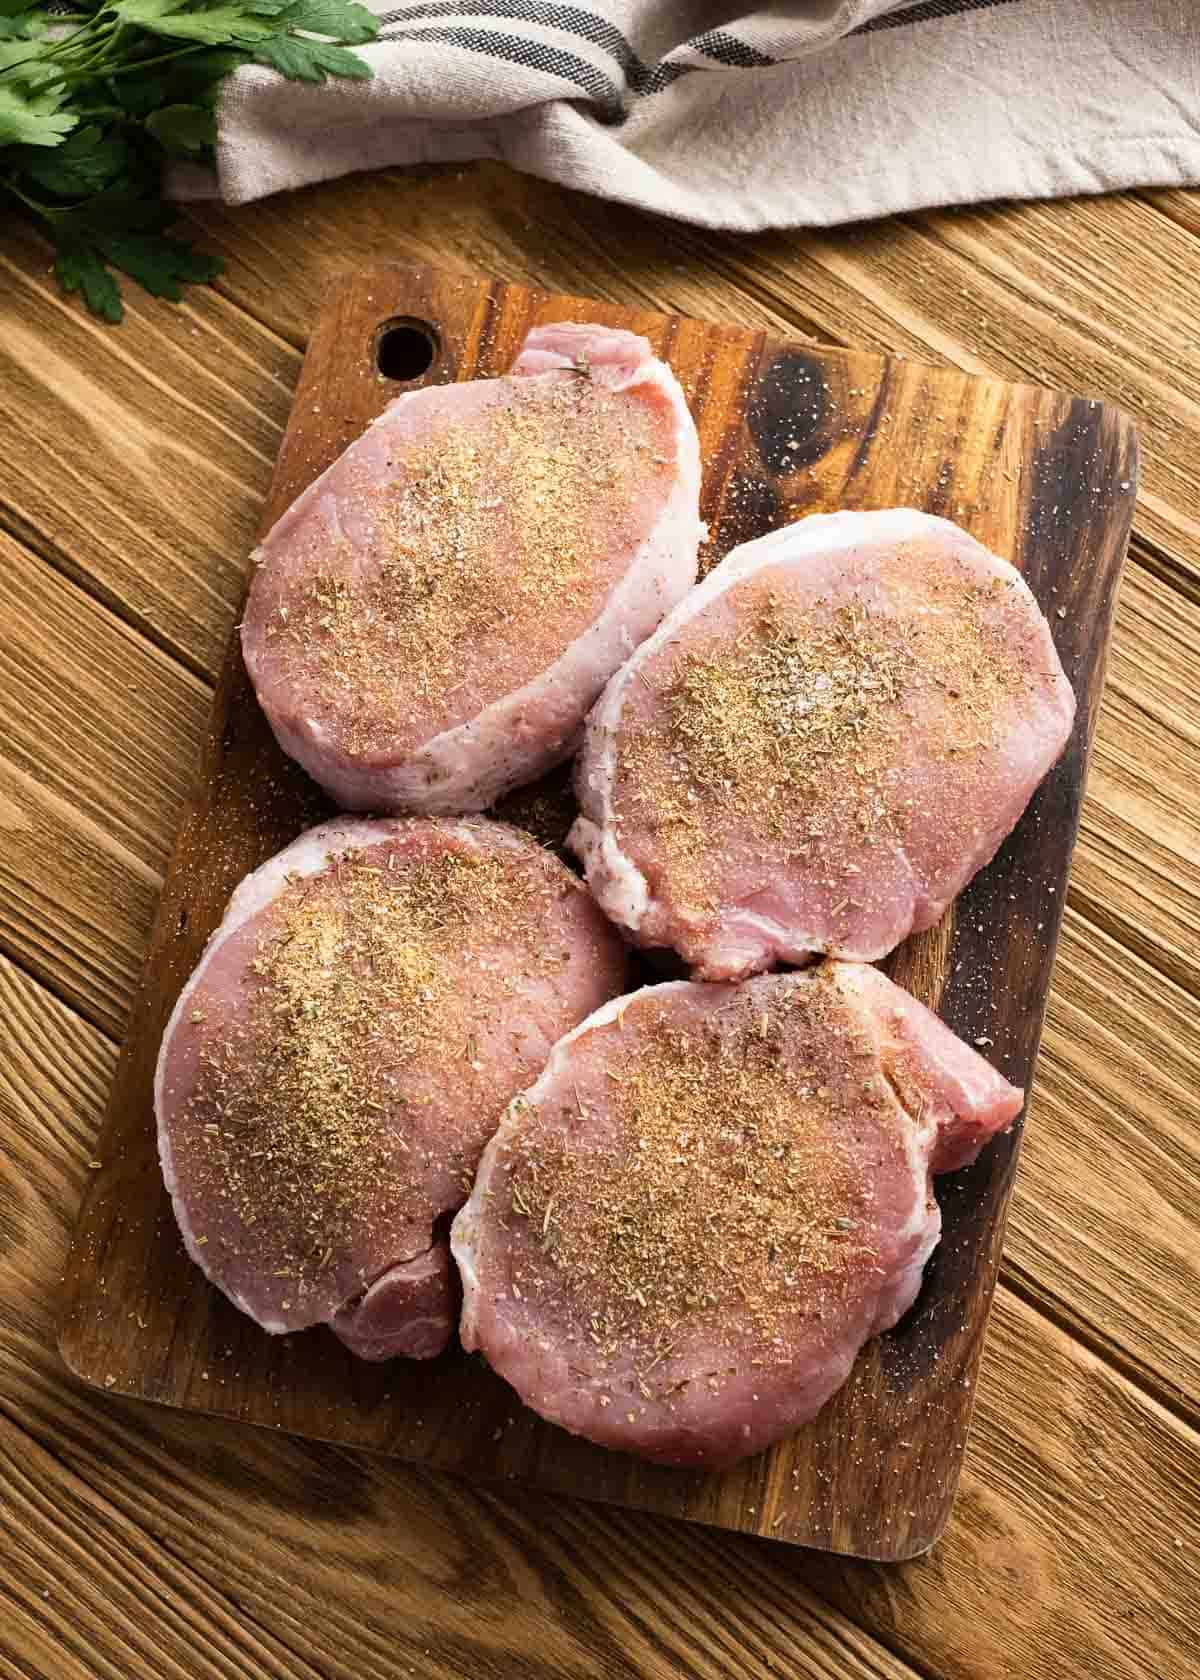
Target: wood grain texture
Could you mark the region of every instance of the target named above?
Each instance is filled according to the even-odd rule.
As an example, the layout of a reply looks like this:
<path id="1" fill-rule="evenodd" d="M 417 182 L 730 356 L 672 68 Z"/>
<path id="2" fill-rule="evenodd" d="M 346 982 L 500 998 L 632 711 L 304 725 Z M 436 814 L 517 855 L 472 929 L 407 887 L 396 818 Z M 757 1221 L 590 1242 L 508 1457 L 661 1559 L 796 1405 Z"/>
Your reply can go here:
<path id="1" fill-rule="evenodd" d="M 112 1045 L 9 964 L 0 961 L 0 1121 L 8 1147 L 0 1171 L 0 1548 L 0 1648 L 22 1680 L 161 1680 L 161 1675 L 313 1680 L 624 1680 L 912 1680 L 916 1674 L 966 1680 L 1087 1676 L 1089 1680 L 1190 1680 L 1195 1666 L 1190 1608 L 1200 1584 L 1200 1438 L 1004 1288 L 998 1290 L 973 1438 L 952 1526 L 927 1558 L 887 1568 L 505 1487 L 495 1492 L 379 1459 L 98 1393 L 70 1379 L 51 1350 L 54 1295 L 116 1055 Z"/>
<path id="2" fill-rule="evenodd" d="M 1197 1323 L 1178 1311 L 1176 1290 L 1194 1291 L 1195 1279 L 1180 1261 L 1200 1243 L 1196 1215 L 1187 1202 L 1191 1157 L 1171 1155 L 1169 1219 L 1151 1210 L 1162 1102 L 1182 1100 L 1155 1080 L 1127 1081 L 1121 1047 L 1127 1030 L 1135 1047 L 1148 1035 L 1156 1067 L 1188 1049 L 1189 992 L 1200 993 L 1200 838 L 1188 812 L 1200 772 L 1200 703 L 1193 674 L 1200 659 L 1200 605 L 1142 562 L 1136 546 L 1120 592 L 1110 665 L 1069 893 L 1093 950 L 1114 952 L 1099 968 L 1079 963 L 1075 940 L 1060 949 L 1057 976 L 1065 997 L 1111 1030 L 1086 1042 L 1104 1046 L 1104 1061 L 1067 1051 L 1071 1073 L 1053 1113 L 1041 1104 L 1033 1132 L 1039 1154 L 1019 1182 L 1005 1263 L 1029 1294 L 1171 1403 L 1197 1408 Z M 166 856 L 208 715 L 205 691 L 185 670 L 121 629 L 105 606 L 105 579 L 87 573 L 87 555 L 79 555 L 80 587 L 12 543 L 0 542 L 13 610 L 0 606 L 0 731 L 24 768 L 6 771 L 5 850 L 0 856 L 0 942 L 110 1033 L 121 1031 L 140 967 Z M 1166 979 L 1161 997 L 1179 1001 L 1168 1023 L 1121 1026 L 1122 998 L 1157 982 L 1136 980 L 1148 963 Z M 1096 1225 L 1102 1218 L 1121 1270 L 1110 1286 L 1097 1261 Z M 120 415 L 125 434 L 137 435 L 140 411 L 132 405 Z M 95 361 L 113 354 L 111 334 L 95 341 Z M 1117 1133 L 1132 1140 L 1128 1158 L 1110 1146 Z M 1063 1184 L 1072 1185 L 1070 1216 L 1063 1218 Z M 39 789 L 39 780 L 60 794 L 53 802 Z M 167 306 L 144 302 L 150 315 Z"/>
<path id="3" fill-rule="evenodd" d="M 927 211 L 831 231 L 783 230 L 730 238 L 607 203 L 485 163 L 464 168 L 392 170 L 256 205 L 251 220 L 206 205 L 188 213 L 230 264 L 221 288 L 297 346 L 303 343 L 325 284 L 345 267 L 374 262 L 383 250 L 398 260 L 452 262 L 510 279 L 784 332 L 1100 395 L 1120 404 L 1137 422 L 1143 457 L 1138 523 L 1141 540 L 1195 586 L 1200 585 L 1199 343 L 1193 325 L 1200 316 L 1200 214 L 1195 193 L 1130 196 Z"/>
<path id="4" fill-rule="evenodd" d="M 1005 1273 L 1024 1293 L 1193 1422 L 1200 1425 L 1200 1321 L 1178 1304 L 1200 1297 L 1200 1235 L 1195 1188 L 1200 1179 L 1200 1055 L 1193 997 L 1074 909 L 1067 910 L 1040 1058 L 1035 1121 L 1026 1132 L 1021 1173 L 1027 1193 L 1016 1196 L 1006 1247 Z"/>
<path id="5" fill-rule="evenodd" d="M 1195 1403 L 1196 1295 L 1180 1257 L 1200 1252 L 1195 1195 L 1191 1234 L 1164 1251 L 1151 1198 L 1160 1128 L 1195 1135 L 1196 980 L 1171 925 L 1167 875 L 1195 891 L 1195 824 L 1169 825 L 1149 802 L 1125 725 L 1168 717 L 1154 775 L 1167 763 L 1187 813 L 1200 780 L 1200 741 L 1170 709 L 1195 691 L 1200 632 L 1188 567 L 1200 565 L 1199 427 L 1159 426 L 1147 395 L 1140 424 L 1145 472 L 1073 874 L 1034 1106 L 1006 1238 L 1005 1271 L 1073 1336 L 998 1289 L 964 1477 L 949 1530 L 929 1558 L 890 1568 L 820 1559 L 770 1543 L 510 1490 L 494 1495 L 396 1464 L 82 1390 L 52 1352 L 52 1312 L 74 1207 L 115 1054 L 101 1036 L 18 973 L 26 1004 L 0 991 L 0 1182 L 0 1328 L 0 1397 L 10 1454 L 40 1497 L 0 1497 L 0 1674 L 26 1680 L 157 1680 L 168 1665 L 207 1677 L 233 1625 L 244 1680 L 289 1671 L 334 1680 L 511 1680 L 533 1650 L 556 1680 L 760 1680 L 839 1669 L 845 1652 L 900 1653 L 928 1680 L 1192 1680 L 1195 1669 L 1197 1453 L 1123 1382 L 1078 1360 L 1077 1334 L 1174 1404 Z M 22 401 L 0 413 L 0 518 L 90 593 L 97 623 L 122 607 L 112 581 L 142 567 L 136 589 L 180 601 L 185 638 L 200 635 L 207 608 L 180 598 L 206 586 L 194 553 L 232 554 L 225 506 L 182 500 L 171 476 L 158 549 L 127 530 L 56 430 L 57 457 L 27 497 L 53 498 L 36 533 L 5 505 L 7 461 L 30 457 L 24 434 L 62 411 L 62 380 L 121 389 L 119 441 L 151 433 L 157 390 L 111 370 L 131 341 L 217 402 L 227 342 L 275 344 L 249 317 L 278 326 L 295 366 L 327 277 L 387 252 L 838 343 L 852 342 L 1004 375 L 1041 360 L 1059 384 L 1116 396 L 1150 364 L 1170 370 L 1180 346 L 1159 308 L 1200 285 L 1200 195 L 1149 195 L 1184 238 L 1129 240 L 1130 198 L 938 213 L 1014 250 L 1011 283 L 971 310 L 972 275 L 910 292 L 892 278 L 892 257 L 918 242 L 926 216 L 862 229 L 733 238 L 647 218 L 486 165 L 354 178 L 238 210 L 203 208 L 204 234 L 228 259 L 220 297 L 195 291 L 182 312 L 130 289 L 126 329 L 67 336 L 79 304 L 54 298 L 48 247 L 6 223 L 0 339 L 16 320 L 71 346 L 68 358 L 26 359 Z M 54 983 L 84 996 L 103 983 L 123 1016 L 136 973 L 123 958 L 105 980 L 106 953 L 145 936 L 122 921 L 129 859 L 114 861 L 114 906 L 79 899 L 70 811 L 101 813 L 100 782 L 134 805 L 140 789 L 118 750 L 96 752 L 67 812 L 0 882 L 0 945 L 28 964 L 50 914 Z M 1117 291 L 1139 357 L 1056 335 L 1057 288 L 1076 282 L 1083 316 Z M 86 634 L 76 656 L 102 698 L 120 687 Z M 260 385 L 278 444 L 292 377 Z M 104 1610 L 130 1568 L 141 1593 L 121 1617 Z M 154 1629 L 154 1653 L 130 1661 L 128 1619 Z M 1114 1286 L 1094 1235 L 1102 1219 L 1120 1250 Z M 1104 1025 L 1078 1052 L 1070 1044 L 1081 1014 Z M 125 727 L 136 738 L 153 722 L 130 695 Z M 173 748 L 181 765 L 199 745 L 187 726 Z M 229 618 L 207 633 L 214 671 Z M 106 461 L 114 441 L 107 428 L 86 444 Z M 1171 1178 L 1187 1183 L 1187 1159 L 1173 1155 Z M 193 338 L 194 314 L 221 324 Z M 1164 509 L 1179 538 L 1159 541 Z"/>
<path id="6" fill-rule="evenodd" d="M 196 746 L 211 700 L 207 687 L 68 581 L 0 531 L 0 786 L 0 941 L 106 1031 L 120 1034 L 154 914 L 171 831 L 195 774 Z M 109 674 L 98 689 L 96 670 Z"/>
<path id="7" fill-rule="evenodd" d="M 1200 600 L 1177 563 L 1140 530 L 1127 566 L 1068 898 L 1094 934 L 1110 934 L 1117 956 L 1108 964 L 1077 963 L 1072 940 L 1059 954 L 1057 985 L 1114 1024 L 1111 1081 L 1084 1058 L 1069 1057 L 1060 1107 L 1038 1118 L 1039 1170 L 1020 1175 L 1006 1261 L 1019 1286 L 1170 1402 L 1197 1410 L 1195 1318 L 1177 1309 L 1179 1231 L 1141 1219 L 1141 1192 L 1127 1199 L 1107 1135 L 1131 1116 L 1137 1131 L 1160 1124 L 1155 1088 L 1125 1080 L 1120 1055 L 1125 951 L 1167 978 L 1163 996 L 1200 992 L 1200 843 L 1189 811 L 1200 775 L 1200 733 L 1195 666 L 1200 658 Z M 227 343 L 254 344 L 264 355 L 277 339 L 238 317 L 241 305 L 290 311 L 285 326 L 303 339 L 309 300 L 335 265 L 367 258 L 387 227 L 390 245 L 455 260 L 472 251 L 516 278 L 541 270 L 559 284 L 582 283 L 590 263 L 610 300 L 651 297 L 755 325 L 893 344 L 976 368 L 1024 355 L 1031 336 L 1054 349 L 1055 274 L 1022 292 L 1020 271 L 1062 267 L 1108 296 L 1109 278 L 1090 252 L 1114 249 L 1104 230 L 1129 226 L 1128 201 L 944 213 L 1013 248 L 1013 287 L 975 315 L 960 290 L 919 321 L 900 296 L 889 319 L 875 270 L 818 298 L 822 262 L 857 246 L 863 230 L 824 236 L 810 258 L 810 234 L 734 240 L 644 218 L 483 165 L 471 170 L 364 177 L 240 214 L 208 207 L 202 215 L 230 259 L 229 298 L 196 294 L 221 328 L 196 334 L 169 305 L 134 295 L 130 321 L 140 352 L 165 354 L 183 339 L 197 392 L 222 391 Z M 115 845 L 105 826 L 133 819 L 157 827 L 156 858 L 166 857 L 179 803 L 146 799 L 141 763 L 188 765 L 196 758 L 204 709 L 188 696 L 187 671 L 166 703 L 112 647 L 113 575 L 123 563 L 145 564 L 144 590 L 172 590 L 193 638 L 181 652 L 198 669 L 219 659 L 205 653 L 203 582 L 187 564 L 166 574 L 160 553 L 132 548 L 77 478 L 60 485 L 62 545 L 46 554 L 80 585 L 68 624 L 48 570 L 43 589 L 30 569 L 20 611 L 3 619 L 3 632 L 20 646 L 31 623 L 46 622 L 19 674 L 39 717 L 54 717 L 67 667 L 73 708 L 99 707 L 119 725 L 44 769 L 47 780 L 74 786 L 74 798 L 49 806 L 36 791 L 40 731 L 29 737 L 30 776 L 9 778 L 8 809 L 33 824 L 0 855 L 0 943 L 110 1032 L 121 1031 L 152 919 L 158 881 Z M 158 396 L 127 377 L 126 334 L 87 333 L 87 379 L 124 394 L 112 427 L 147 451 Z M 1155 344 L 1152 298 L 1174 281 L 1184 250 L 1150 238 L 1144 263 L 1121 233 L 1122 277 L 1136 334 Z M 44 247 L 25 234 L 4 241 L 14 280 L 7 307 L 40 328 L 48 302 L 68 316 L 77 308 L 49 288 Z M 1142 425 L 1151 479 L 1170 467 L 1178 512 L 1200 512 L 1183 469 L 1198 458 L 1187 434 Z M 166 471 L 160 546 L 189 554 L 195 543 L 192 506 Z M 29 407 L 51 415 L 59 411 L 61 363 L 27 360 Z M 1110 1293 L 1097 1273 L 1095 1224 L 1104 1212 L 1129 1273 Z M 241 368 L 281 436 L 292 389 Z M 1188 1183 L 1187 1125 L 1155 1142 L 1175 1183 Z M 6 457 L 21 457 L 23 417 L 0 423 Z M 1150 1035 L 1187 1046 L 1187 999 L 1175 1021 Z M 890 222 L 880 245 L 908 246 L 912 228 Z M 1061 1218 L 1062 1183 L 1076 1185 L 1071 1221 Z M 1026 1209 L 1031 1230 L 1054 1232 L 1055 1241 L 1024 1244 Z M 1134 380 L 1136 372 L 1105 363 L 1103 380 Z M 1175 355 L 1175 325 L 1160 340 L 1160 361 Z M 1170 195 L 1172 212 L 1187 216 L 1188 195 Z M 73 535 L 87 523 L 87 547 Z"/>
<path id="8" fill-rule="evenodd" d="M 1135 563 L 1126 570 L 1071 888 L 1055 975 L 1064 1013 L 1051 1007 L 1039 1076 L 1039 1100 L 1006 1240 L 1004 1268 L 1035 1299 L 1159 1395 L 1200 1415 L 1200 1325 L 1176 1305 L 1200 1290 L 1193 1257 L 1200 1249 L 1200 1225 L 1188 1187 L 1199 1173 L 1187 1098 L 1200 1084 L 1188 1026 L 1195 1007 L 1185 989 L 1199 946 L 1187 937 L 1187 906 L 1200 888 L 1196 830 L 1187 820 L 1184 793 L 1200 773 L 1200 704 L 1191 674 L 1200 654 L 1200 608 Z M 128 1010 L 169 845 L 207 718 L 208 695 L 189 673 L 125 630 L 96 600 L 2 537 L 0 553 L 14 611 L 0 610 L 0 714 L 8 746 L 27 771 L 12 784 L 31 797 L 38 775 L 62 793 L 25 850 L 8 806 L 6 890 L 0 901 L 0 933 L 23 961 L 55 978 L 82 1012 L 115 1033 Z M 100 847 L 111 871 L 100 895 L 79 865 L 85 833 Z M 1178 960 L 1181 981 L 1163 978 Z"/>
<path id="9" fill-rule="evenodd" d="M 1193 670 L 1200 644 L 1200 602 L 1176 590 L 1158 588 L 1142 569 L 1129 569 L 1119 611 L 1124 635 L 1116 640 L 1105 701 L 1109 723 L 1092 764 L 1092 804 L 1085 818 L 1084 839 L 1071 889 L 1083 909 L 1196 996 L 1200 996 L 1200 834 L 1195 819 L 1195 791 L 1200 770 L 1200 699 Z"/>
<path id="10" fill-rule="evenodd" d="M 79 1374 L 129 1393 L 381 1450 L 484 1477 L 503 1476 L 789 1540 L 893 1559 L 926 1549 L 942 1528 L 954 1493 L 1019 1136 L 1004 1140 L 940 1191 L 946 1232 L 918 1307 L 898 1330 L 866 1349 L 845 1389 L 806 1432 L 722 1477 L 653 1469 L 564 1436 L 523 1411 L 479 1363 L 451 1355 L 433 1365 L 364 1369 L 321 1332 L 270 1342 L 209 1288 L 183 1257 L 159 1178 L 148 1102 L 153 1063 L 164 1018 L 237 879 L 324 810 L 309 783 L 274 747 L 233 651 L 221 680 L 201 785 L 176 851 L 72 1264 L 61 1349 Z M 376 270 L 334 288 L 311 345 L 267 506 L 268 525 L 386 403 L 393 390 L 374 373 L 375 332 L 390 316 L 417 316 L 436 326 L 443 353 L 428 377 L 439 381 L 504 371 L 533 321 L 594 318 L 643 331 L 676 368 L 695 412 L 707 468 L 701 505 L 712 531 L 707 561 L 778 523 L 824 507 L 914 504 L 954 517 L 1019 564 L 1048 612 L 1081 704 L 1077 735 L 1012 840 L 957 905 L 951 924 L 899 952 L 893 969 L 967 1038 L 987 1035 L 1004 1070 L 1022 1084 L 1031 1076 L 1103 666 L 1113 595 L 1128 532 L 1135 467 L 1132 431 L 1115 410 L 1060 394 L 766 338 L 760 334 L 426 271 Z"/>
<path id="11" fill-rule="evenodd" d="M 241 598 L 254 515 L 268 482 L 299 359 L 292 347 L 203 289 L 196 289 L 183 310 L 165 303 L 132 312 L 118 335 L 73 307 L 58 291 L 36 236 L 18 224 L 5 228 L 0 267 L 5 317 L 0 335 L 0 422 L 7 445 L 0 477 L 0 514 L 30 547 L 53 558 L 68 574 L 93 578 L 106 604 L 192 667 L 216 673 L 224 650 L 230 618 Z"/>

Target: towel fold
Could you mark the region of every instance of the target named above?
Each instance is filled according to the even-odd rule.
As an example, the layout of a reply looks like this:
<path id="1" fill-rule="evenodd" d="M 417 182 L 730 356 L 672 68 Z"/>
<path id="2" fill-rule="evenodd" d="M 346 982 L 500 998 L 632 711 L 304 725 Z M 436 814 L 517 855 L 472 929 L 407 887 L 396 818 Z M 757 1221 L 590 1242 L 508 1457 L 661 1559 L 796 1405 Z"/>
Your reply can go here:
<path id="1" fill-rule="evenodd" d="M 360 50 L 375 72 L 369 81 L 307 85 L 249 66 L 230 79 L 219 110 L 218 191 L 232 204 L 360 169 L 493 157 L 556 182 L 708 226 L 747 230 L 770 226 L 830 224 L 936 204 L 1200 183 L 1200 8 L 1191 0 L 817 0 L 610 0 L 369 0 L 382 23 L 378 41 Z"/>

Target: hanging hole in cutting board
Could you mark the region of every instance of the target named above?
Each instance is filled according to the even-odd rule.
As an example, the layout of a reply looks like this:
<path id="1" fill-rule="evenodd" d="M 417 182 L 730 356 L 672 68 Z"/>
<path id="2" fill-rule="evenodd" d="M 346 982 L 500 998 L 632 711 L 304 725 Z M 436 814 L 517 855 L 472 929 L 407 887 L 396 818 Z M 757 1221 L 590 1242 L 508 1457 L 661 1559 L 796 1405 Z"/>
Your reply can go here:
<path id="1" fill-rule="evenodd" d="M 375 359 L 378 372 L 383 378 L 399 382 L 408 382 L 419 378 L 429 370 L 440 350 L 438 335 L 432 325 L 420 319 L 404 317 L 386 321 L 377 331 L 375 341 Z"/>

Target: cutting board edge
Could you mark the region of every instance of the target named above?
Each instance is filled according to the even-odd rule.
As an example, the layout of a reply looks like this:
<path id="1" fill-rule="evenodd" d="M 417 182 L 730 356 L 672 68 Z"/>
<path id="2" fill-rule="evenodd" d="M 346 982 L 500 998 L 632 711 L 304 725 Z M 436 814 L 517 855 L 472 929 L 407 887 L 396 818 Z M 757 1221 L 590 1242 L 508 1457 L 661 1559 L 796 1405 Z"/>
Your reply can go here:
<path id="1" fill-rule="evenodd" d="M 589 307 L 684 320 L 720 331 L 735 329 L 777 347 L 819 351 L 823 357 L 881 364 L 898 364 L 934 374 L 955 373 L 977 385 L 1085 402 L 1113 416 L 1133 442 L 1132 474 L 1135 491 L 1140 469 L 1140 438 L 1136 417 L 1114 400 L 1102 394 L 1045 384 L 1036 380 L 1008 378 L 1001 374 L 963 368 L 954 363 L 929 361 L 906 353 L 827 343 L 799 332 L 775 331 L 762 327 L 634 305 L 627 306 L 577 293 L 548 292 L 544 288 L 463 270 L 443 270 L 434 265 L 384 261 L 361 268 L 338 269 L 327 278 L 319 295 L 316 313 L 297 379 L 298 392 L 316 328 L 339 294 L 371 281 L 381 282 L 399 276 L 435 276 L 480 285 L 485 283 L 492 292 L 512 287 L 582 309 Z"/>
<path id="2" fill-rule="evenodd" d="M 899 361 L 932 376 L 955 374 L 975 385 L 983 385 L 1010 393 L 1027 393 L 1032 397 L 1084 402 L 1092 408 L 1100 408 L 1118 429 L 1130 454 L 1130 473 L 1136 484 L 1139 445 L 1134 419 L 1116 405 L 1098 398 L 1081 398 L 1043 386 L 1009 381 L 997 376 L 978 376 L 877 352 L 826 346 L 799 338 L 769 338 L 775 351 L 791 349 L 813 352 L 824 360 L 885 368 Z M 73 1330 L 77 1330 L 80 1298 L 78 1288 L 65 1297 L 57 1335 L 59 1352 L 68 1368 L 81 1381 L 107 1393 L 117 1393 L 149 1404 L 169 1406 L 296 1434 L 300 1438 L 338 1440 L 337 1435 L 320 1435 L 309 1429 L 281 1430 L 281 1426 L 260 1418 L 240 1416 L 230 1409 L 211 1408 L 179 1399 L 151 1396 L 119 1381 L 110 1382 L 88 1361 L 84 1361 Z M 203 809 L 205 795 L 211 786 L 211 754 L 220 747 L 221 734 L 228 720 L 228 703 L 233 682 L 230 672 L 231 661 L 228 654 L 216 692 L 195 792 L 185 807 L 167 875 L 169 879 L 175 868 L 187 828 Z M 946 1490 L 932 1536 L 913 1548 L 870 1551 L 825 1545 L 810 1539 L 789 1540 L 795 1544 L 815 1545 L 845 1555 L 873 1557 L 878 1561 L 897 1561 L 926 1552 L 939 1538 L 950 1515 L 966 1449 L 956 1453 L 951 1484 Z M 1132 492 L 1127 501 L 1128 516 L 1110 531 L 1109 553 L 1116 551 L 1115 564 L 1110 565 L 1110 594 L 1101 641 L 1101 666 L 1106 655 L 1111 614 L 1129 541 L 1133 504 Z M 370 284 L 414 274 L 412 269 L 401 264 L 382 264 L 360 274 L 349 272 L 331 278 L 323 305 L 323 316 L 332 308 L 339 294 L 364 283 Z M 165 928 L 168 908 L 166 892 L 159 904 L 144 963 L 141 990 L 149 981 L 152 962 L 164 933 L 169 937 L 171 931 Z M 1082 802 L 1095 719 L 1094 711 L 1083 743 L 1073 829 L 1078 827 L 1078 815 Z M 598 300 L 535 291 L 534 297 L 552 298 L 562 309 L 576 305 L 580 315 L 595 311 Z M 100 1180 L 93 1180 L 83 1196 L 72 1245 L 72 1262 L 89 1206 L 100 1193 Z M 504 282 L 484 280 L 464 272 L 448 277 L 458 284 L 486 288 L 488 294 L 501 295 L 510 288 Z M 506 1486 L 514 1485 L 512 1475 L 490 1475 L 475 1468 L 448 1467 L 451 1473 L 473 1480 L 493 1481 Z M 114 1085 L 112 1109 L 121 1080 L 121 1066 L 132 1050 L 133 1030 L 126 1033 Z M 576 1490 L 576 1496 L 596 1499 L 625 1508 L 638 1508 L 630 1500 Z M 615 304 L 602 304 L 605 311 L 662 318 L 660 312 L 645 310 L 626 310 Z M 389 1457 L 404 1457 L 391 1449 L 367 1443 L 352 1443 L 363 1450 Z M 982 1348 L 995 1282 L 989 1287 L 978 1342 Z M 270 490 L 274 497 L 284 460 L 284 451 L 282 447 Z M 712 1520 L 683 1509 L 673 1514 L 712 1525 Z M 767 335 L 747 328 L 738 328 L 740 333 L 767 343 Z M 297 386 L 297 396 L 303 390 L 309 359 L 307 355 Z M 1002 1223 L 1007 1217 L 1010 1194 L 1005 1195 L 1000 1211 Z M 442 271 L 426 268 L 416 271 L 427 277 L 438 277 Z M 760 1528 L 744 1527 L 739 1530 L 770 1538 Z M 236 658 L 238 638 L 236 627 L 231 637 L 231 649 Z M 1036 1030 L 1039 1038 L 1045 1011 L 1044 1002 Z M 712 324 L 712 331 L 725 331 L 721 323 Z M 724 1523 L 719 1525 L 738 1531 L 739 1525 Z M 406 1462 L 422 1464 L 422 1459 L 412 1456 Z M 108 1126 L 111 1115 L 106 1113 L 104 1125 Z M 1052 961 L 1057 937 L 1051 944 Z M 517 1485 L 539 1485 L 536 1481 L 524 1484 L 518 1481 Z M 651 1511 L 658 1507 L 641 1506 Z"/>

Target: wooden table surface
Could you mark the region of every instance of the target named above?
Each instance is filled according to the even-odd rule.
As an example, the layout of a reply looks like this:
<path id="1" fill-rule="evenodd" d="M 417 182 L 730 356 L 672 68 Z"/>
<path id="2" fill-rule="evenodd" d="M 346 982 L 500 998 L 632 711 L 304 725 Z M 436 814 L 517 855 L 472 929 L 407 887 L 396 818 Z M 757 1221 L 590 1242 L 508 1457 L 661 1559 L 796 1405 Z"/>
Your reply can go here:
<path id="1" fill-rule="evenodd" d="M 0 231 L 0 1673 L 7 1680 L 256 1680 L 260 1677 L 613 1680 L 617 1677 L 1180 1680 L 1197 1672 L 1200 1589 L 1200 415 L 1200 195 L 1169 192 L 1060 204 L 923 214 L 832 234 L 726 238 L 650 219 L 485 166 L 358 178 L 237 212 L 196 211 L 196 232 L 227 259 L 224 277 L 177 308 L 130 290 L 124 328 L 99 327 L 56 292 L 45 244 L 20 225 Z M 405 257 L 1077 389 L 1119 402 L 1142 430 L 1143 478 L 1040 1065 L 958 1507 L 932 1554 L 898 1568 L 861 1564 L 630 1514 L 462 1483 L 333 1449 L 110 1399 L 67 1378 L 54 1350 L 54 1313 L 66 1246 L 160 883 L 310 323 L 325 279 L 355 263 Z"/>

